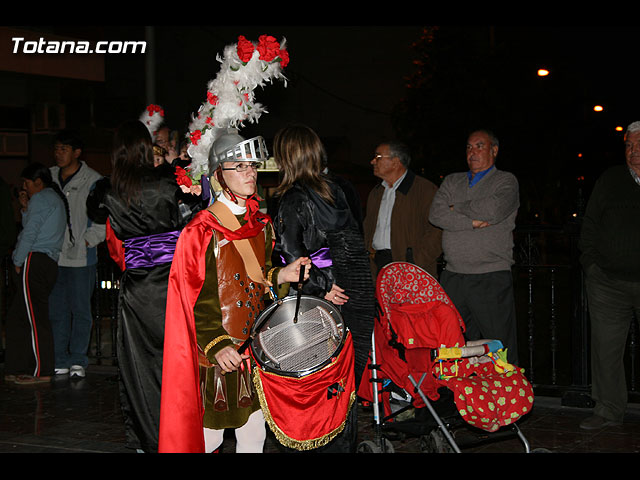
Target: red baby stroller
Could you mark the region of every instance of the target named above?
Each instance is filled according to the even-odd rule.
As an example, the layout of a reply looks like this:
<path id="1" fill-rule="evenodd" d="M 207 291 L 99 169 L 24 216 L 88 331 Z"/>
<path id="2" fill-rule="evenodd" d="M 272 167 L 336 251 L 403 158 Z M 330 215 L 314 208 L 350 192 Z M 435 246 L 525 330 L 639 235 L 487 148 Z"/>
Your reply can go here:
<path id="1" fill-rule="evenodd" d="M 389 432 L 420 435 L 422 450 L 426 452 L 460 452 L 459 439 L 466 437 L 465 445 L 492 438 L 517 435 L 524 445 L 526 453 L 530 451 L 529 443 L 515 423 L 521 416 L 529 412 L 533 404 L 533 390 L 521 370 L 506 362 L 506 355 L 499 341 L 489 340 L 465 343 L 463 335 L 465 327 L 460 314 L 437 281 L 418 266 L 403 262 L 394 262 L 384 267 L 377 277 L 376 292 L 379 308 L 372 338 L 372 348 L 368 366 L 357 395 L 373 404 L 376 440 L 360 442 L 358 452 L 393 452 L 393 447 L 388 438 Z M 412 420 L 398 420 L 408 409 L 416 412 Z M 406 406 L 392 411 L 395 398 Z M 499 428 L 509 426 L 511 431 L 498 432 Z M 458 436 L 457 431 L 466 430 L 465 434 Z"/>

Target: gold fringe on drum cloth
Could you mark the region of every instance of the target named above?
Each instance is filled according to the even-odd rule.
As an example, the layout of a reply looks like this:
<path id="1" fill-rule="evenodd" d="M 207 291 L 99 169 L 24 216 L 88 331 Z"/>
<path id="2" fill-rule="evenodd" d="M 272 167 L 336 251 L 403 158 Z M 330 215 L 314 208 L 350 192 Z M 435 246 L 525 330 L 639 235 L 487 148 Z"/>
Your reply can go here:
<path id="1" fill-rule="evenodd" d="M 302 451 L 309 451 L 326 445 L 342 432 L 345 426 L 348 415 L 355 402 L 357 396 L 355 391 L 351 393 L 346 417 L 339 426 L 332 431 L 320 437 L 307 440 L 296 440 L 286 435 L 275 422 L 272 417 L 265 397 L 259 372 L 257 370 L 252 378 L 257 391 L 265 420 L 274 434 L 276 438 L 283 446 Z"/>

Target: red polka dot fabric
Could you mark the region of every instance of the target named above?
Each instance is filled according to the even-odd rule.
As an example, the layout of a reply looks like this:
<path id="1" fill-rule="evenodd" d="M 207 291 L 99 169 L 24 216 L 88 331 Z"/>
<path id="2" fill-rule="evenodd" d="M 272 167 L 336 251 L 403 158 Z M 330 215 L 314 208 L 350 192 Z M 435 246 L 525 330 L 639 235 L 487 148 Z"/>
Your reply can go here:
<path id="1" fill-rule="evenodd" d="M 453 392 L 456 407 L 461 416 L 468 424 L 486 431 L 493 432 L 500 428 L 515 422 L 524 415 L 530 412 L 533 405 L 534 397 L 532 386 L 524 376 L 524 370 L 518 368 L 509 372 L 498 373 L 493 363 L 488 363 L 472 365 L 467 359 L 454 364 L 450 362 L 441 369 L 445 375 L 455 375 L 449 378 L 438 379 L 439 384 L 448 388 Z M 439 375 L 441 366 L 437 364 L 433 367 L 435 375 Z"/>

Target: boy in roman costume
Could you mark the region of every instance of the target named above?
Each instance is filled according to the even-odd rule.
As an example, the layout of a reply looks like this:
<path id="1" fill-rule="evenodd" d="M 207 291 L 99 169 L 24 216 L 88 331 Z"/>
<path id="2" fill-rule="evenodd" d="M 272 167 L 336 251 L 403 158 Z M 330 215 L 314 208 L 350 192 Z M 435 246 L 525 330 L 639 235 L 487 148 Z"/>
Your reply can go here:
<path id="1" fill-rule="evenodd" d="M 265 423 L 251 379 L 252 372 L 248 354 L 238 352 L 237 347 L 249 337 L 253 324 L 264 307 L 264 295 L 272 288 L 278 291 L 278 297 L 288 289 L 288 281 L 298 281 L 300 266 L 309 264 L 309 259 L 301 258 L 283 268 L 271 269 L 271 252 L 274 242 L 271 218 L 259 211 L 256 193 L 258 166 L 269 157 L 262 137 L 244 139 L 236 129 L 244 120 L 256 121 L 264 109 L 253 101 L 253 88 L 281 75 L 281 69 L 289 59 L 285 49 L 271 37 L 262 36 L 256 46 L 239 36 L 238 46 L 226 47 L 220 73 L 209 85 L 207 99 L 190 125 L 191 146 L 188 151 L 193 161 L 187 172 L 190 181 L 199 181 L 213 197 L 208 208 L 198 213 L 182 232 L 177 244 L 170 276 L 167 303 L 159 452 L 214 452 L 222 442 L 224 429 L 235 428 L 238 452 L 261 452 L 266 438 Z"/>

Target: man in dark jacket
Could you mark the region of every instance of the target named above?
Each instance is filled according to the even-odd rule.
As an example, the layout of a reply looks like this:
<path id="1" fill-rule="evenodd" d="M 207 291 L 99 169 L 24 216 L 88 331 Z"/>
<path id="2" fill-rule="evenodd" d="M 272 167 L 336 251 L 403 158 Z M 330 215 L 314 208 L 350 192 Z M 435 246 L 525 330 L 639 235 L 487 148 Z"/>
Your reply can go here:
<path id="1" fill-rule="evenodd" d="M 584 217 L 579 246 L 582 252 L 581 261 L 585 274 L 591 329 L 592 398 L 595 402 L 594 415 L 584 420 L 579 427 L 590 430 L 621 423 L 627 404 L 627 387 L 623 359 L 628 332 L 634 315 L 640 320 L 640 204 L 640 122 L 634 122 L 629 126 L 625 135 L 626 164 L 612 167 L 605 171 L 596 183 L 590 197 Z"/>
<path id="2" fill-rule="evenodd" d="M 441 253 L 441 230 L 430 224 L 428 217 L 432 200 L 437 190 L 436 185 L 412 172 L 409 168 L 411 158 L 407 147 L 399 142 L 391 141 L 380 144 L 377 148 L 372 162 L 374 175 L 383 181 L 373 188 L 368 197 L 364 226 L 365 244 L 371 254 L 371 264 L 374 277 L 383 266 L 393 261 L 404 261 L 416 264 L 437 278 L 437 261 Z"/>

